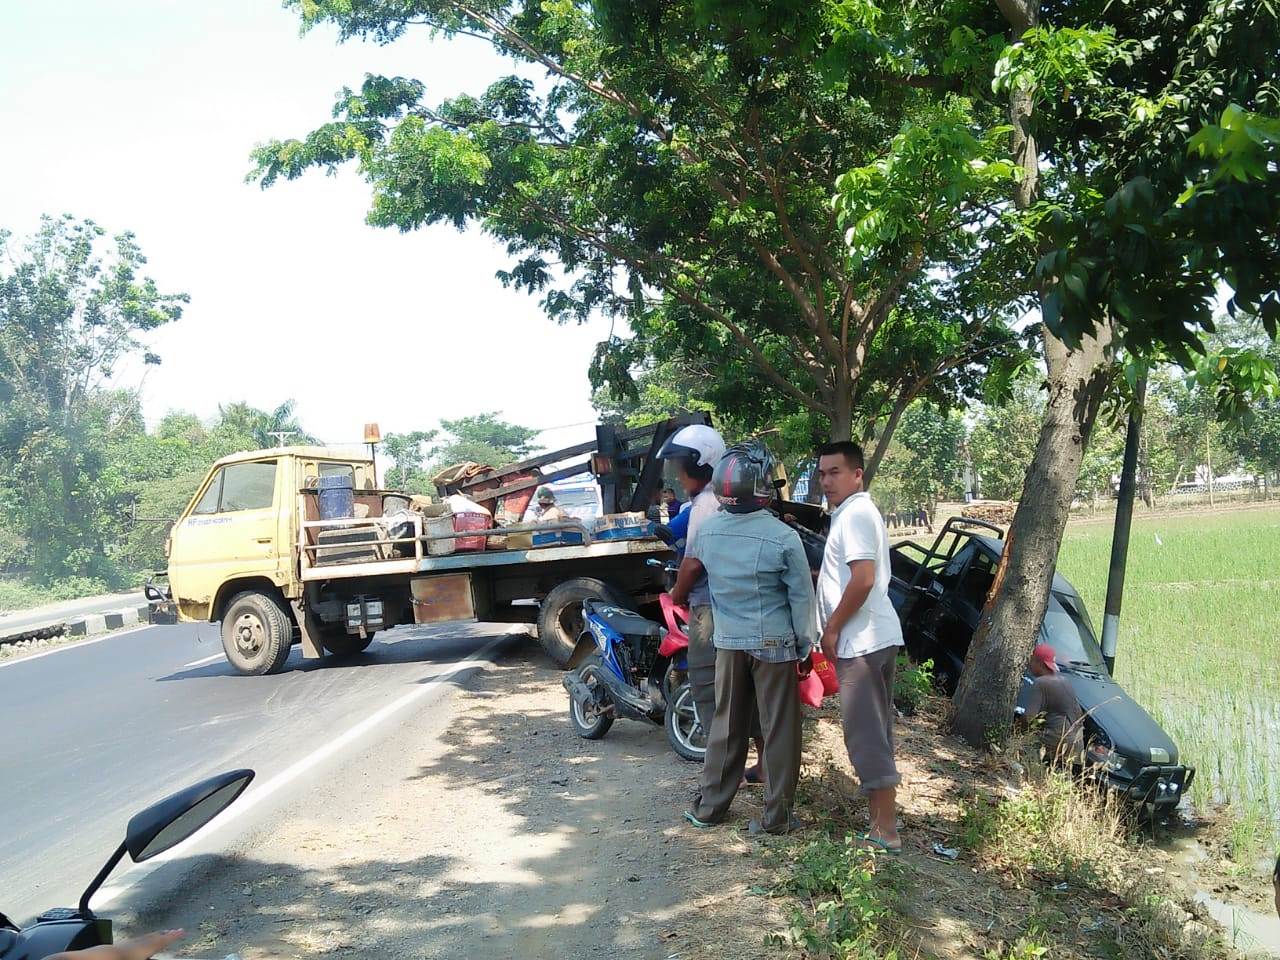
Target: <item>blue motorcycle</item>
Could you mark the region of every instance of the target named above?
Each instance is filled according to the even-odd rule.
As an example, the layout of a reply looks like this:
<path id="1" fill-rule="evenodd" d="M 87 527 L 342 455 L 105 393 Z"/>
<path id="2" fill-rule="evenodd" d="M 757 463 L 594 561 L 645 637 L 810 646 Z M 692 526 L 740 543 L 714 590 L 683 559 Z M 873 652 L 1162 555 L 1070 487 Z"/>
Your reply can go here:
<path id="1" fill-rule="evenodd" d="M 595 740 L 604 737 L 618 716 L 664 726 L 672 749 L 685 760 L 702 762 L 706 748 L 706 731 L 695 710 L 687 669 L 687 609 L 675 606 L 665 592 L 659 599 L 665 627 L 634 612 L 597 599 L 583 600 L 584 630 L 563 681 L 570 696 L 569 715 L 571 726 L 581 738 Z"/>

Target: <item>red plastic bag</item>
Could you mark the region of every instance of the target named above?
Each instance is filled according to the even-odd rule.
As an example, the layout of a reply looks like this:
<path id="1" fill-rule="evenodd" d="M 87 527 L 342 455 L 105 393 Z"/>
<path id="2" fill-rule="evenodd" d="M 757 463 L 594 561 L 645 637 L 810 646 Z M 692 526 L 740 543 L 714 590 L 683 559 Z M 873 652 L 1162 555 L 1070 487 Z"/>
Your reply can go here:
<path id="1" fill-rule="evenodd" d="M 812 672 L 820 678 L 824 697 L 839 693 L 839 681 L 834 666 L 819 649 L 814 649 L 812 653 Z"/>
<path id="2" fill-rule="evenodd" d="M 798 692 L 801 703 L 817 708 L 821 705 L 823 694 L 823 684 L 816 671 L 812 671 L 806 676 L 798 680 Z"/>

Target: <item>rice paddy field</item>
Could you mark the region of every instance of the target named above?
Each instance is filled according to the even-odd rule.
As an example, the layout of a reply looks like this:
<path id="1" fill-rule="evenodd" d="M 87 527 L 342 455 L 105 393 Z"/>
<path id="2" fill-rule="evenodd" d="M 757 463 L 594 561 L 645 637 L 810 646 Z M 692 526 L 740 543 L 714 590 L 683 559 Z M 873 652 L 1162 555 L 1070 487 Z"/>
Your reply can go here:
<path id="1" fill-rule="evenodd" d="M 1198 808 L 1229 802 L 1242 846 L 1275 847 L 1280 841 L 1280 507 L 1134 518 L 1115 670 L 1116 678 L 1161 724 L 1179 746 L 1184 761 L 1199 769 L 1191 797 Z M 1082 592 L 1097 629 L 1101 629 L 1111 537 L 1111 521 L 1069 523 L 1057 568 Z"/>

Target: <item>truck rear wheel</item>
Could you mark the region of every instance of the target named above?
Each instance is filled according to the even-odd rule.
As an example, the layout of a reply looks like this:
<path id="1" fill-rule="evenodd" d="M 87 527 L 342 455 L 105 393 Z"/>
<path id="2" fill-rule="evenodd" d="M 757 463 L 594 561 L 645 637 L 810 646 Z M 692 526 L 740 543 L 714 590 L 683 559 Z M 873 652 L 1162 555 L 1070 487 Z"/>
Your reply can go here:
<path id="1" fill-rule="evenodd" d="M 326 651 L 335 656 L 351 656 L 364 651 L 371 643 L 374 636 L 374 631 L 367 631 L 363 639 L 357 634 L 348 634 L 343 627 L 336 630 L 325 630 L 321 632 L 320 641 Z"/>
<path id="2" fill-rule="evenodd" d="M 627 602 L 623 593 L 615 587 L 597 578 L 581 577 L 565 581 L 550 591 L 540 605 L 538 620 L 538 636 L 540 645 L 557 666 L 563 668 L 567 666 L 585 625 L 582 612 L 582 600 L 595 599 L 625 607 Z"/>
<path id="3" fill-rule="evenodd" d="M 292 641 L 293 624 L 279 600 L 271 595 L 255 591 L 247 591 L 235 595 L 227 605 L 222 622 L 222 638 L 225 655 L 238 672 L 245 675 L 258 675 L 278 673 L 284 666 L 288 658 Z"/>

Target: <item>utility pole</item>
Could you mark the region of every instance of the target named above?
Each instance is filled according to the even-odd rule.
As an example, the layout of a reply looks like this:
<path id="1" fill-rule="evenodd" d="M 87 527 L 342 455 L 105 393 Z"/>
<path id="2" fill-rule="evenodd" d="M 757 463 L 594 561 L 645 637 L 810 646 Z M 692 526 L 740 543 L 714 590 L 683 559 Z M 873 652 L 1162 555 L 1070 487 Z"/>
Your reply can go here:
<path id="1" fill-rule="evenodd" d="M 1126 570 L 1127 556 L 1136 485 L 1136 475 L 1147 380 L 1145 367 L 1140 374 L 1135 386 L 1134 399 L 1129 415 L 1115 518 L 1102 633 L 1102 652 L 1108 671 L 1113 673 L 1116 654 L 1118 631 Z"/>
<path id="2" fill-rule="evenodd" d="M 285 446 L 284 440 L 287 438 L 292 436 L 297 431 L 293 431 L 268 431 L 267 434 L 276 440 L 277 447 L 281 447 Z"/>
<path id="3" fill-rule="evenodd" d="M 1209 503 L 1211 507 L 1215 506 L 1214 491 L 1214 478 L 1211 448 L 1211 441 L 1212 425 L 1207 422 L 1205 438 L 1206 463 Z"/>

